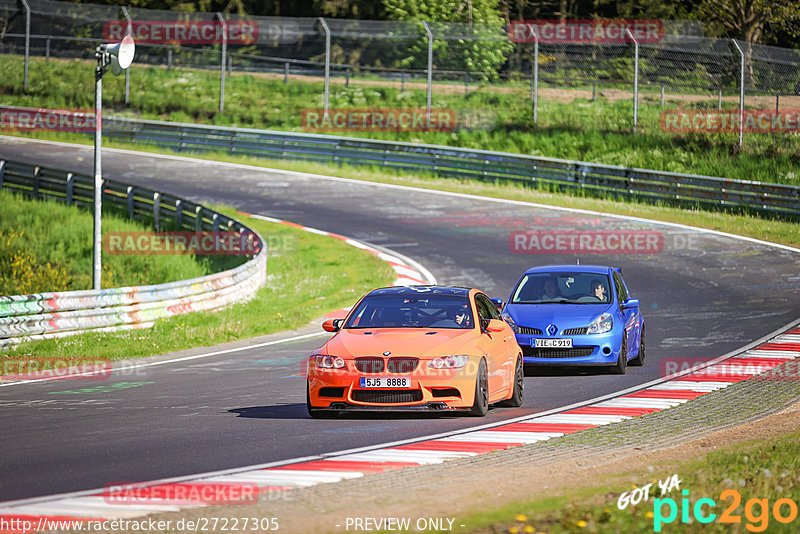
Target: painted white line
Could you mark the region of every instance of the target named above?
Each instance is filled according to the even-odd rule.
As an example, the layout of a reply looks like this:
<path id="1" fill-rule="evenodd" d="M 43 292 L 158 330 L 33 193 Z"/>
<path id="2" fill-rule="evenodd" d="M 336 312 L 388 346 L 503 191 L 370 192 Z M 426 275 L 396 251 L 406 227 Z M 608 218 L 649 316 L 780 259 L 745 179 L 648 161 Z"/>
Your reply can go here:
<path id="1" fill-rule="evenodd" d="M 421 464 L 426 464 L 441 463 L 448 460 L 473 456 L 478 454 L 474 452 L 444 451 L 430 450 L 402 450 L 389 448 L 352 454 L 338 457 L 337 460 L 350 461 L 389 462 L 411 462 Z"/>
<path id="2" fill-rule="evenodd" d="M 134 517 L 152 513 L 179 511 L 181 507 L 177 505 L 139 504 L 108 504 L 103 497 L 79 497 L 81 498 L 64 499 L 45 504 L 34 504 L 11 508 L 0 508 L 0 514 L 19 515 L 63 515 L 85 517 Z"/>
<path id="3" fill-rule="evenodd" d="M 698 392 L 708 392 L 713 391 L 727 387 L 733 383 L 729 382 L 711 382 L 689 381 L 676 381 L 655 385 L 648 389 L 657 390 L 688 390 Z"/>
<path id="4" fill-rule="evenodd" d="M 688 401 L 688 399 L 673 399 L 651 398 L 619 398 L 605 401 L 594 405 L 598 407 L 613 408 L 649 408 L 664 409 L 682 404 Z"/>
<path id="5" fill-rule="evenodd" d="M 559 437 L 564 435 L 564 433 L 554 432 L 530 432 L 508 431 L 491 431 L 485 430 L 446 438 L 440 441 L 463 442 L 494 442 L 517 443 L 532 443 L 549 439 L 555 437 Z"/>
<path id="6" fill-rule="evenodd" d="M 773 343 L 800 343 L 800 334 L 785 334 L 780 336 L 770 341 Z"/>
<path id="7" fill-rule="evenodd" d="M 266 469 L 262 470 L 255 470 L 203 480 L 207 483 L 249 483 L 261 486 L 300 486 L 313 485 L 324 482 L 336 482 L 344 479 L 357 478 L 363 476 L 363 472 L 351 471 L 314 471 L 292 470 L 275 470 Z"/>
<path id="8" fill-rule="evenodd" d="M 800 352 L 776 350 L 754 350 L 752 351 L 748 351 L 737 356 L 734 356 L 733 359 L 740 358 L 752 358 L 775 359 L 782 359 L 791 360 L 800 356 Z"/>
<path id="9" fill-rule="evenodd" d="M 536 423 L 562 423 L 573 424 L 596 425 L 603 425 L 618 422 L 632 418 L 631 416 L 623 415 L 582 414 L 555 414 L 535 419 Z M 597 404 L 593 404 L 589 406 L 600 406 Z"/>

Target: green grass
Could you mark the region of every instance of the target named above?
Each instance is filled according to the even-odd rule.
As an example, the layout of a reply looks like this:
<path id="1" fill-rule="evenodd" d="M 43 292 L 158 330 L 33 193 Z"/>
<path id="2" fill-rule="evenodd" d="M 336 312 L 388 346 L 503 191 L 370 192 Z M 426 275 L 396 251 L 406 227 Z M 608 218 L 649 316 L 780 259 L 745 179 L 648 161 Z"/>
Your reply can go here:
<path id="1" fill-rule="evenodd" d="M 91 212 L 51 201 L 34 200 L 29 197 L 0 190 L 0 203 L 2 210 L 0 221 L 0 296 L 46 292 L 92 289 L 92 250 L 93 218 Z M 103 287 L 114 287 L 157 284 L 206 275 L 224 266 L 209 258 L 197 260 L 191 256 L 159 255 L 117 255 L 103 254 Z M 118 217 L 107 210 L 103 218 L 103 232 L 144 232 L 152 230 L 143 224 Z"/>
<path id="2" fill-rule="evenodd" d="M 800 137 L 792 134 L 748 134 L 742 152 L 736 148 L 737 134 L 666 134 L 660 130 L 659 115 L 662 110 L 655 92 L 644 93 L 639 112 L 639 133 L 633 135 L 631 100 L 611 102 L 601 96 L 596 103 L 581 98 L 567 104 L 540 98 L 539 123 L 534 125 L 531 118 L 532 105 L 526 88 L 511 84 L 474 86 L 468 98 L 452 84 L 435 85 L 433 106 L 471 112 L 479 109 L 493 115 L 493 130 L 463 129 L 456 132 L 374 132 L 352 135 L 495 150 L 671 171 L 800 185 Z M 322 83 L 294 78 L 285 86 L 280 78 L 238 73 L 226 82 L 225 113 L 218 114 L 219 76 L 214 71 L 175 70 L 137 65 L 132 69 L 130 107 L 123 104 L 124 77 L 105 76 L 104 81 L 105 110 L 114 115 L 220 125 L 302 131 L 301 110 L 322 107 Z M 32 59 L 28 92 L 22 89 L 22 62 L 18 56 L 0 56 L 0 104 L 24 106 L 93 109 L 93 66 L 91 62 Z M 399 83 L 370 84 L 353 79 L 348 89 L 338 80 L 332 85 L 330 107 L 365 108 L 425 107 L 426 91 L 416 86 L 401 93 Z M 668 100 L 664 108 L 716 108 L 716 98 L 710 95 L 707 101 L 692 105 Z M 724 102 L 726 108 L 736 104 Z"/>
<path id="3" fill-rule="evenodd" d="M 665 519 L 669 514 L 669 505 L 655 506 L 655 498 L 674 499 L 678 513 L 673 522 L 662 525 L 662 532 L 701 532 L 717 533 L 758 531 L 796 533 L 800 521 L 797 517 L 786 525 L 774 519 L 773 506 L 778 499 L 789 498 L 797 505 L 800 494 L 800 460 L 796 453 L 800 431 L 779 438 L 741 443 L 710 453 L 701 460 L 681 462 L 676 465 L 658 466 L 654 473 L 645 474 L 630 472 L 607 478 L 586 488 L 566 490 L 548 498 L 513 503 L 456 520 L 455 524 L 466 524 L 462 532 L 501 533 L 546 532 L 553 534 L 580 532 L 615 533 L 654 532 L 654 516 L 662 512 Z M 632 488 L 631 479 L 642 486 L 657 479 L 665 480 L 677 473 L 681 481 L 680 488 L 660 497 L 657 483 L 650 490 L 650 500 L 619 510 L 617 504 L 619 496 Z M 682 490 L 688 490 L 689 518 L 698 499 L 710 497 L 716 504 L 715 508 L 703 505 L 703 514 L 715 513 L 717 517 L 713 523 L 701 524 L 694 520 L 691 524 L 682 524 Z M 724 490 L 735 490 L 742 496 L 739 505 L 731 510 L 732 516 L 740 516 L 741 523 L 737 525 L 719 522 L 723 511 L 734 504 L 732 497 L 720 496 Z M 763 510 L 752 499 L 768 499 L 768 510 Z M 790 516 L 789 504 L 783 504 L 781 514 Z"/>
<path id="4" fill-rule="evenodd" d="M 236 215 L 232 210 L 219 209 L 240 219 L 263 236 L 270 246 L 267 284 L 258 291 L 252 300 L 234 305 L 218 312 L 192 313 L 158 321 L 153 328 L 122 333 L 88 333 L 61 339 L 53 339 L 21 344 L 5 352 L 3 358 L 17 359 L 22 356 L 80 358 L 98 358 L 113 360 L 147 356 L 195 347 L 223 343 L 297 328 L 326 313 L 352 304 L 365 292 L 376 287 L 388 285 L 394 280 L 394 273 L 388 265 L 374 255 L 328 237 L 306 232 L 289 226 Z"/>

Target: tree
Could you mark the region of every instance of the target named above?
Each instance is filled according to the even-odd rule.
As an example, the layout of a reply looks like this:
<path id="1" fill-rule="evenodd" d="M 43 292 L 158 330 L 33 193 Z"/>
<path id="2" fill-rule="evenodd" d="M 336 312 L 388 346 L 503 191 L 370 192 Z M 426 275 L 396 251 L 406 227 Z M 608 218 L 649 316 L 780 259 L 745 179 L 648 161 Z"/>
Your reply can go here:
<path id="1" fill-rule="evenodd" d="M 434 36 L 434 58 L 435 68 L 488 73 L 493 76 L 505 62 L 507 54 L 514 48 L 506 36 L 504 21 L 499 9 L 499 0 L 383 0 L 385 11 L 388 19 L 402 21 L 430 22 Z M 409 67 L 426 68 L 427 60 L 427 39 L 423 38 L 409 50 L 409 56 L 404 59 L 404 64 Z"/>
<path id="2" fill-rule="evenodd" d="M 748 43 L 757 43 L 761 41 L 765 28 L 769 25 L 773 30 L 784 29 L 792 29 L 794 25 L 800 18 L 800 0 L 703 0 L 698 8 L 698 14 L 702 20 L 707 20 L 712 30 L 722 28 L 724 34 Z"/>

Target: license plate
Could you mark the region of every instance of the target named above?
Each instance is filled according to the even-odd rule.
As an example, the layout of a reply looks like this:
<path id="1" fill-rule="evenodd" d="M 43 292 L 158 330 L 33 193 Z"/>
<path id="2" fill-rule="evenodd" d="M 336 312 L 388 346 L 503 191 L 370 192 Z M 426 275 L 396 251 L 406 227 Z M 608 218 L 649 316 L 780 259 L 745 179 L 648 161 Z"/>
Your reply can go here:
<path id="1" fill-rule="evenodd" d="M 360 377 L 360 388 L 411 388 L 411 383 L 410 378 L 406 377 Z"/>
<path id="2" fill-rule="evenodd" d="M 536 338 L 532 340 L 534 342 L 533 346 L 537 348 L 572 348 L 572 338 L 544 339 Z"/>

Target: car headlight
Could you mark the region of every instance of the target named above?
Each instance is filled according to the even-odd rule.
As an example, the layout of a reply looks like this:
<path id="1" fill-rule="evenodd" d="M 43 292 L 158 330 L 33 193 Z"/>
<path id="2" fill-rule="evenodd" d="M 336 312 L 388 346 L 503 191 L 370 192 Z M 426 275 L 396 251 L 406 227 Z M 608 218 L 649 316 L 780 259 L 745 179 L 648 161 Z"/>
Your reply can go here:
<path id="1" fill-rule="evenodd" d="M 506 312 L 505 311 L 502 315 L 503 319 L 508 323 L 514 333 L 516 334 L 520 333 L 520 330 L 518 326 L 511 316 L 511 315 Z"/>
<path id="2" fill-rule="evenodd" d="M 428 367 L 435 369 L 458 369 L 463 367 L 468 363 L 469 356 L 465 355 L 450 355 L 452 356 L 437 357 L 430 361 Z"/>
<path id="3" fill-rule="evenodd" d="M 315 359 L 317 368 L 330 369 L 341 369 L 346 367 L 345 361 L 340 357 L 336 357 L 328 355 L 316 355 Z"/>
<path id="4" fill-rule="evenodd" d="M 613 327 L 613 318 L 611 314 L 607 313 L 603 313 L 593 321 L 589 326 L 587 330 L 587 334 L 599 334 L 604 333 L 610 331 Z"/>

